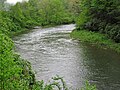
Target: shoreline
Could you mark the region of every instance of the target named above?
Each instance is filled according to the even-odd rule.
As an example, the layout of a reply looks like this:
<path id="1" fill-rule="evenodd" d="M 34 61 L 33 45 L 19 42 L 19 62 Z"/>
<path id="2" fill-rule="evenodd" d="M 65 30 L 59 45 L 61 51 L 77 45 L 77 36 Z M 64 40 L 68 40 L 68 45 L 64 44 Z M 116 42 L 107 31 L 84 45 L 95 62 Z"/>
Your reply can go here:
<path id="1" fill-rule="evenodd" d="M 98 33 L 85 30 L 78 30 L 80 31 L 76 30 L 73 30 L 70 35 L 71 37 L 71 38 L 82 41 L 83 42 L 87 42 L 93 44 L 95 44 L 103 48 L 111 49 L 117 52 L 118 53 L 120 53 L 120 43 L 116 43 L 111 40 L 112 39 L 107 38 L 107 36 L 103 34 Z"/>
<path id="2" fill-rule="evenodd" d="M 70 23 L 66 24 L 55 24 L 57 25 L 53 24 L 42 26 L 34 26 L 30 28 L 24 28 L 18 31 L 9 33 L 10 38 L 13 38 L 15 36 L 21 35 L 28 32 L 33 31 L 31 30 L 35 29 L 35 27 L 47 28 L 51 27 L 60 26 L 58 25 L 62 25 L 75 24 L 73 23 Z"/>

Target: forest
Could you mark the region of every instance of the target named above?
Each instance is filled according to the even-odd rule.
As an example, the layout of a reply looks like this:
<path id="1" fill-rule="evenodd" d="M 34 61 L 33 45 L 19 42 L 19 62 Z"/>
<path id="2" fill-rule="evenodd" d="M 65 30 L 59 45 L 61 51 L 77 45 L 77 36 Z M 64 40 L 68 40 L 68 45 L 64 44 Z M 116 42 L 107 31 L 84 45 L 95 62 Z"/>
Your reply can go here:
<path id="1" fill-rule="evenodd" d="M 99 43 L 99 44 L 120 52 L 120 4 L 119 0 L 31 0 L 27 1 L 19 2 L 14 5 L 7 3 L 6 4 L 6 0 L 0 0 L 0 90 L 54 90 L 55 85 L 57 88 L 58 86 L 58 90 L 62 90 L 61 87 L 57 81 L 57 80 L 61 80 L 63 84 L 63 89 L 65 90 L 69 90 L 65 84 L 64 79 L 58 76 L 54 77 L 55 82 L 54 83 L 45 85 L 43 81 L 37 81 L 35 80 L 35 76 L 33 70 L 32 70 L 30 62 L 21 58 L 21 56 L 16 53 L 13 48 L 15 47 L 12 39 L 15 35 L 20 34 L 20 33 L 31 29 L 36 26 L 43 26 L 41 27 L 47 26 L 47 27 L 65 24 L 75 23 L 76 25 L 76 29 L 71 33 L 71 37 L 85 41 L 93 43 Z M 87 86 L 81 90 L 97 90 L 95 85 L 90 85 L 87 81 L 86 85 Z"/>

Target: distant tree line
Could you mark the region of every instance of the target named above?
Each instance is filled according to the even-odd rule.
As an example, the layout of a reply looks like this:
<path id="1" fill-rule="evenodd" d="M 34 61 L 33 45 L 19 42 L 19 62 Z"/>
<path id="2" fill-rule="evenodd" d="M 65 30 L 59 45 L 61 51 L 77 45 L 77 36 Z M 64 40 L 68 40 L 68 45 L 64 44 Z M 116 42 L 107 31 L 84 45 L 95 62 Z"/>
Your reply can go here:
<path id="1" fill-rule="evenodd" d="M 75 21 L 75 15 L 77 15 L 77 0 L 74 0 L 70 2 L 70 0 L 30 0 L 27 2 L 23 1 L 22 3 L 18 2 L 17 4 L 13 5 L 8 9 L 7 10 L 3 7 L 5 7 L 5 0 L 1 0 L 0 7 L 2 7 L 0 11 L 0 26 L 1 32 L 6 33 L 17 32 L 23 29 L 24 28 L 28 28 L 28 29 L 33 27 L 37 25 L 45 26 L 46 25 L 53 25 L 64 24 L 71 23 Z"/>

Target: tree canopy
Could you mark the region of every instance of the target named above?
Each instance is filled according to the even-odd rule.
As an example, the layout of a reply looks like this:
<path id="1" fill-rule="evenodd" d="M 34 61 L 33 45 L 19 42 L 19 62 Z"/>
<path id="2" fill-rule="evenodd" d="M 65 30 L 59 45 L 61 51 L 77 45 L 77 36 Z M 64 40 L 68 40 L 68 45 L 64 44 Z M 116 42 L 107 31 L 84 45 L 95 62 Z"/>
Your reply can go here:
<path id="1" fill-rule="evenodd" d="M 81 11 L 78 19 L 77 20 L 77 25 L 79 29 L 87 29 L 91 31 L 95 31 L 106 34 L 108 37 L 112 39 L 116 42 L 120 42 L 120 4 L 119 0 L 108 0 L 110 1 L 106 0 L 82 0 L 80 5 Z"/>

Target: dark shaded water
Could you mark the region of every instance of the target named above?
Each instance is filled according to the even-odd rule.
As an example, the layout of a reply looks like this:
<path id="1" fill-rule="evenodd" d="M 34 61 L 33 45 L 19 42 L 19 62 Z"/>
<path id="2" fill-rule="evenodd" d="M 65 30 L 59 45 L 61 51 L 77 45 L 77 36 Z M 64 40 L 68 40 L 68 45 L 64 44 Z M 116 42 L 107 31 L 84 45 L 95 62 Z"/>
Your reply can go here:
<path id="1" fill-rule="evenodd" d="M 57 75 L 62 76 L 63 76 L 69 87 L 71 86 L 74 88 L 78 88 L 83 87 L 86 80 L 90 81 L 90 83 L 96 84 L 97 88 L 100 90 L 120 90 L 120 54 L 115 53 L 111 50 L 105 50 L 89 44 L 84 43 L 74 40 L 71 39 L 69 34 L 75 27 L 75 25 L 71 24 L 69 25 L 65 25 L 42 29 L 42 28 L 32 30 L 31 32 L 15 37 L 14 39 L 16 47 L 16 51 L 19 52 L 22 57 L 30 61 L 34 70 L 36 73 L 36 79 L 39 80 L 45 80 L 45 82 L 47 82 L 52 79 L 50 78 Z"/>

